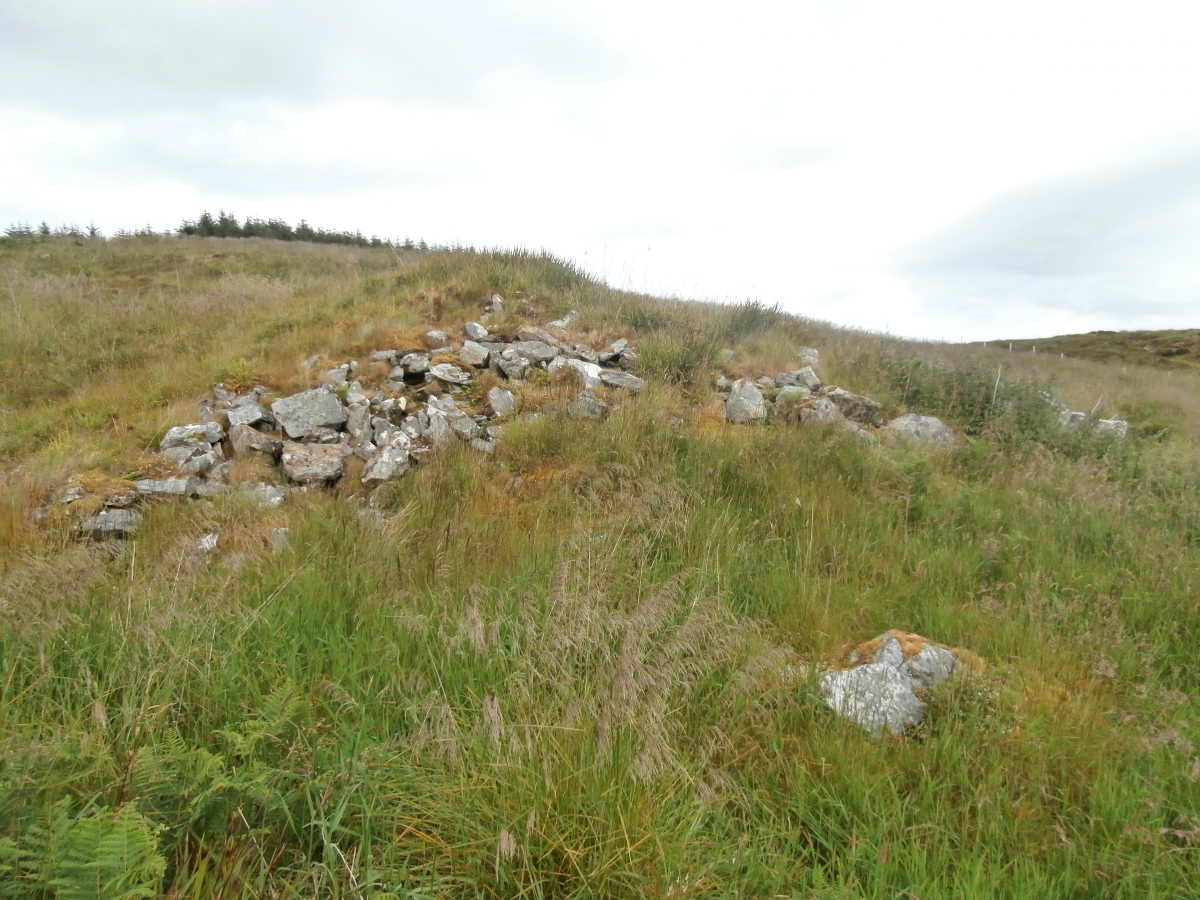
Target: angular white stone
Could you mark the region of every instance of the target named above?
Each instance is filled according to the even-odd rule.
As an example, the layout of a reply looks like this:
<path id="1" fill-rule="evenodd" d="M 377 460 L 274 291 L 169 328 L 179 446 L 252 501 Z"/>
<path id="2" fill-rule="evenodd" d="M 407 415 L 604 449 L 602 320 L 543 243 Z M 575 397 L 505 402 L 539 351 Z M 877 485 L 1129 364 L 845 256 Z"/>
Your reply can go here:
<path id="1" fill-rule="evenodd" d="M 281 428 L 293 439 L 303 438 L 318 428 L 337 427 L 346 422 L 347 414 L 338 397 L 328 389 L 318 388 L 288 397 L 275 400 L 271 405 L 271 410 Z"/>
<path id="2" fill-rule="evenodd" d="M 339 478 L 344 473 L 345 461 L 340 444 L 302 444 L 287 442 L 283 445 L 282 458 L 282 465 L 285 472 L 291 480 L 304 484 L 331 482 Z"/>
<path id="3" fill-rule="evenodd" d="M 459 367 L 448 363 L 442 363 L 430 367 L 430 374 L 439 380 L 444 382 L 461 385 L 468 384 L 471 380 L 471 375 Z"/>
<path id="4" fill-rule="evenodd" d="M 755 384 L 738 379 L 732 386 L 729 397 L 725 405 L 725 421 L 734 424 L 748 424 L 765 419 L 767 414 L 764 398 L 761 390 Z"/>
<path id="5" fill-rule="evenodd" d="M 366 466 L 362 476 L 362 482 L 368 486 L 376 486 L 403 476 L 409 469 L 409 454 L 407 448 L 398 444 L 392 444 L 380 448 Z"/>
<path id="6" fill-rule="evenodd" d="M 599 376 L 604 385 L 616 388 L 622 388 L 637 392 L 643 389 L 647 385 L 643 379 L 623 371 L 602 369 Z"/>
<path id="7" fill-rule="evenodd" d="M 512 411 L 515 405 L 515 398 L 512 392 L 499 387 L 492 387 L 487 394 L 487 399 L 489 404 L 495 415 L 502 416 L 507 414 Z"/>
<path id="8" fill-rule="evenodd" d="M 490 354 L 490 349 L 472 340 L 468 340 L 463 343 L 458 355 L 459 361 L 465 365 L 476 367 L 482 367 L 487 365 Z"/>

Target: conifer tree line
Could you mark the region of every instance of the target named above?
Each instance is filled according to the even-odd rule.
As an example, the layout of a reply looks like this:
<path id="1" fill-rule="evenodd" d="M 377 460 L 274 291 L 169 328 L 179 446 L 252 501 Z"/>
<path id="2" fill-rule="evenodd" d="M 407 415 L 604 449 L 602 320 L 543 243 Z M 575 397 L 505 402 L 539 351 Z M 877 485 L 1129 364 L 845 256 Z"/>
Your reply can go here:
<path id="1" fill-rule="evenodd" d="M 389 243 L 376 236 L 368 238 L 359 231 L 338 231 L 311 227 L 304 218 L 294 227 L 282 219 L 264 219 L 248 217 L 240 225 L 235 215 L 222 211 L 215 217 L 205 210 L 196 220 L 185 220 L 177 230 L 180 235 L 189 235 L 242 238 L 259 237 L 287 241 L 302 241 L 319 243 L 382 247 Z"/>
<path id="2" fill-rule="evenodd" d="M 150 224 L 134 230 L 120 229 L 112 237 L 119 238 L 162 236 L 186 236 L 244 238 L 258 237 L 286 241 L 377 247 L 396 245 L 411 250 L 433 250 L 424 240 L 416 241 L 407 238 L 402 242 L 393 242 L 374 235 L 366 237 L 359 230 L 351 231 L 329 230 L 310 226 L 304 218 L 294 227 L 282 219 L 248 217 L 240 223 L 235 215 L 221 210 L 215 217 L 206 210 L 194 220 L 186 219 L 173 231 L 156 232 Z M 10 239 L 31 239 L 56 237 L 104 239 L 105 235 L 94 223 L 84 228 L 74 224 L 52 228 L 45 220 L 38 226 L 22 223 L 11 224 L 4 232 L 4 237 Z"/>

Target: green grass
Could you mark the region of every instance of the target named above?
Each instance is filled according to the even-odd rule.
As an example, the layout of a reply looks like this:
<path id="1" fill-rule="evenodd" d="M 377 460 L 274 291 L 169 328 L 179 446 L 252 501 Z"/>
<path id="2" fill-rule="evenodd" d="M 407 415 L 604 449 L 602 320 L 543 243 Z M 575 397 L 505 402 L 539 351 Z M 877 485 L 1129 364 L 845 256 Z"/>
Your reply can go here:
<path id="1" fill-rule="evenodd" d="M 246 242 L 143 240 L 98 244 L 0 242 L 0 259 L 18 327 L 3 334 L 7 528 L 0 538 L 0 896 L 231 896 L 826 897 L 1190 897 L 1200 876 L 1200 691 L 1194 654 L 1200 627 L 1200 457 L 1187 426 L 1117 444 L 1060 435 L 1038 416 L 1042 387 L 1113 391 L 1113 369 L 1004 369 L 994 405 L 995 357 L 835 329 L 758 307 L 722 308 L 620 294 L 547 257 L 529 254 L 413 254 Z M 152 507 L 139 541 L 122 548 L 77 546 L 54 515 L 30 531 L 27 516 L 71 470 L 127 473 L 158 429 L 182 419 L 214 378 L 237 371 L 282 388 L 300 385 L 296 361 L 315 351 L 337 359 L 437 323 L 455 329 L 493 291 L 504 293 L 512 321 L 541 322 L 574 308 L 594 341 L 627 334 L 641 347 L 651 387 L 603 422 L 566 424 L 551 416 L 510 425 L 495 460 L 451 450 L 397 484 L 384 510 L 368 510 L 349 487 L 265 512 L 238 499 Z M 950 454 L 876 448 L 836 431 L 721 426 L 706 378 L 780 371 L 798 343 L 820 347 L 825 380 L 878 397 L 892 411 L 936 412 L 967 433 Z M 845 645 L 895 626 L 979 653 L 988 671 L 937 690 L 926 725 L 908 738 L 874 740 L 825 709 L 815 676 Z M 206 566 L 189 562 L 189 546 L 207 531 L 221 533 L 221 550 Z M 89 271 L 82 300 L 37 281 Z M 136 357 L 92 355 L 115 338 L 136 333 Z M 1188 396 L 1164 391 L 1151 397 L 1165 409 L 1190 413 Z M 281 524 L 291 528 L 287 549 L 272 555 L 265 534 Z M 68 332 L 79 353 L 54 349 Z"/>
<path id="2" fill-rule="evenodd" d="M 1200 370 L 1200 331 L 1193 329 L 1180 330 L 1132 331 L 1098 331 L 1085 334 L 1065 335 L 1045 338 L 989 342 L 992 346 L 1018 353 L 1046 353 L 1107 363 L 1190 371 Z"/>

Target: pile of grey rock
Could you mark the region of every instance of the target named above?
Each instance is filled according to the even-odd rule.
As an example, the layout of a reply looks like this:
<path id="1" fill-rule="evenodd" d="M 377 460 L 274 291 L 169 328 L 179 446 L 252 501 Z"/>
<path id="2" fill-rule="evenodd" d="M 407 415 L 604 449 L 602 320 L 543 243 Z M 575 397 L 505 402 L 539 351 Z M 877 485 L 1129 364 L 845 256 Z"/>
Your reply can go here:
<path id="1" fill-rule="evenodd" d="M 1056 411 L 1061 427 L 1068 430 L 1089 425 L 1096 435 L 1103 437 L 1126 438 L 1128 431 L 1128 421 L 1115 418 L 1093 418 L 1091 414 L 1072 410 L 1046 393 L 1046 399 Z"/>
<path id="2" fill-rule="evenodd" d="M 847 668 L 826 673 L 820 680 L 820 690 L 825 703 L 838 714 L 856 723 L 872 734 L 903 734 L 925 718 L 926 704 L 922 696 L 925 691 L 950 679 L 959 668 L 959 656 L 964 653 L 934 643 L 918 635 L 892 630 L 850 652 Z"/>
<path id="3" fill-rule="evenodd" d="M 800 360 L 810 362 L 800 369 L 771 376 L 764 375 L 752 381 L 744 379 L 732 381 L 723 375 L 715 380 L 715 388 L 725 401 L 725 421 L 731 424 L 748 425 L 774 418 L 810 426 L 841 426 L 867 439 L 877 436 L 895 438 L 938 447 L 950 447 L 954 441 L 953 431 L 937 418 L 909 413 L 886 422 L 882 418 L 883 405 L 870 398 L 833 386 L 825 386 L 813 368 L 818 358 L 817 350 L 802 347 Z"/>
<path id="4" fill-rule="evenodd" d="M 578 381 L 579 393 L 564 409 L 576 418 L 602 418 L 609 405 L 598 395 L 604 388 L 611 401 L 612 389 L 639 392 L 647 383 L 629 372 L 638 354 L 625 338 L 599 350 L 568 335 L 577 318 L 574 314 L 542 328 L 522 327 L 508 335 L 492 334 L 481 322 L 467 322 L 462 341 L 453 341 L 442 331 L 426 332 L 423 348 L 381 349 L 370 354 L 369 364 L 389 366 L 381 389 L 369 392 L 358 379 L 360 362 L 351 359 L 321 373 L 319 387 L 269 400 L 270 392 L 260 385 L 239 395 L 218 384 L 200 405 L 199 422 L 171 427 L 158 445 L 167 475 L 137 480 L 121 508 L 109 508 L 77 525 L 78 533 L 98 538 L 124 537 L 136 532 L 141 516 L 130 508 L 141 498 L 191 498 L 238 490 L 268 505 L 279 505 L 290 489 L 332 485 L 344 476 L 351 456 L 362 460 L 361 482 L 371 489 L 400 478 L 424 456 L 460 441 L 483 453 L 493 453 L 505 418 L 515 412 L 516 396 L 507 386 L 492 386 L 481 404 L 469 404 L 466 393 L 479 375 L 487 371 L 511 388 L 521 384 L 536 370 Z M 255 457 L 280 466 L 288 483 L 228 484 L 233 459 Z M 87 494 L 81 486 L 72 484 L 59 502 L 72 503 Z M 488 311 L 501 312 L 503 301 L 496 296 Z M 316 359 L 305 362 L 310 372 Z"/>

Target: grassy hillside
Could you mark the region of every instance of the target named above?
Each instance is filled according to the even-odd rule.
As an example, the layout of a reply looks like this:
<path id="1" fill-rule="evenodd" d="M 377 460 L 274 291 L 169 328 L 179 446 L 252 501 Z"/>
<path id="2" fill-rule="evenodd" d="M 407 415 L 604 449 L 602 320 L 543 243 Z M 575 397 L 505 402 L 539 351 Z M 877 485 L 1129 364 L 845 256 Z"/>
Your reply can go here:
<path id="1" fill-rule="evenodd" d="M 116 241 L 0 240 L 0 734 L 0 896 L 563 897 L 1189 897 L 1200 880 L 1200 668 L 1200 375 L 979 349 L 913 344 L 789 316 L 757 305 L 722 307 L 619 293 L 544 255 L 413 252 L 249 240 L 141 238 Z M 398 483 L 384 504 L 367 504 L 352 482 L 265 510 L 239 496 L 151 507 L 137 541 L 92 546 L 72 540 L 66 515 L 36 515 L 66 478 L 126 479 L 154 465 L 148 453 L 168 426 L 189 421 L 213 382 L 290 392 L 307 384 L 301 361 L 317 353 L 334 363 L 413 339 L 434 325 L 456 334 L 494 291 L 505 296 L 509 324 L 539 324 L 575 309 L 591 342 L 630 337 L 650 387 L 599 423 L 546 417 L 510 424 L 493 459 L 462 446 L 428 460 Z M 825 708 L 815 678 L 844 648 L 889 628 L 907 629 L 982 656 L 987 671 L 934 690 L 926 723 L 909 737 L 874 739 Z M 951 452 L 871 445 L 837 429 L 725 426 L 711 380 L 792 370 L 798 345 L 819 348 L 823 380 L 879 399 L 890 416 L 908 410 L 942 416 L 960 435 Z M 1112 442 L 1058 429 L 1045 390 L 1074 408 L 1130 418 L 1131 438 Z M 519 411 L 534 412 L 570 389 L 547 378 L 518 390 Z M 216 556 L 198 563 L 190 549 L 208 531 L 222 535 Z M 282 552 L 268 542 L 277 527 L 290 529 Z"/>
<path id="2" fill-rule="evenodd" d="M 1014 353 L 1046 353 L 1106 363 L 1156 368 L 1167 371 L 1178 370 L 1195 372 L 1200 369 L 1200 330 L 1185 330 L 1133 331 L 1102 331 L 1037 339 L 991 342 L 992 346 L 1004 349 L 1011 347 Z"/>

